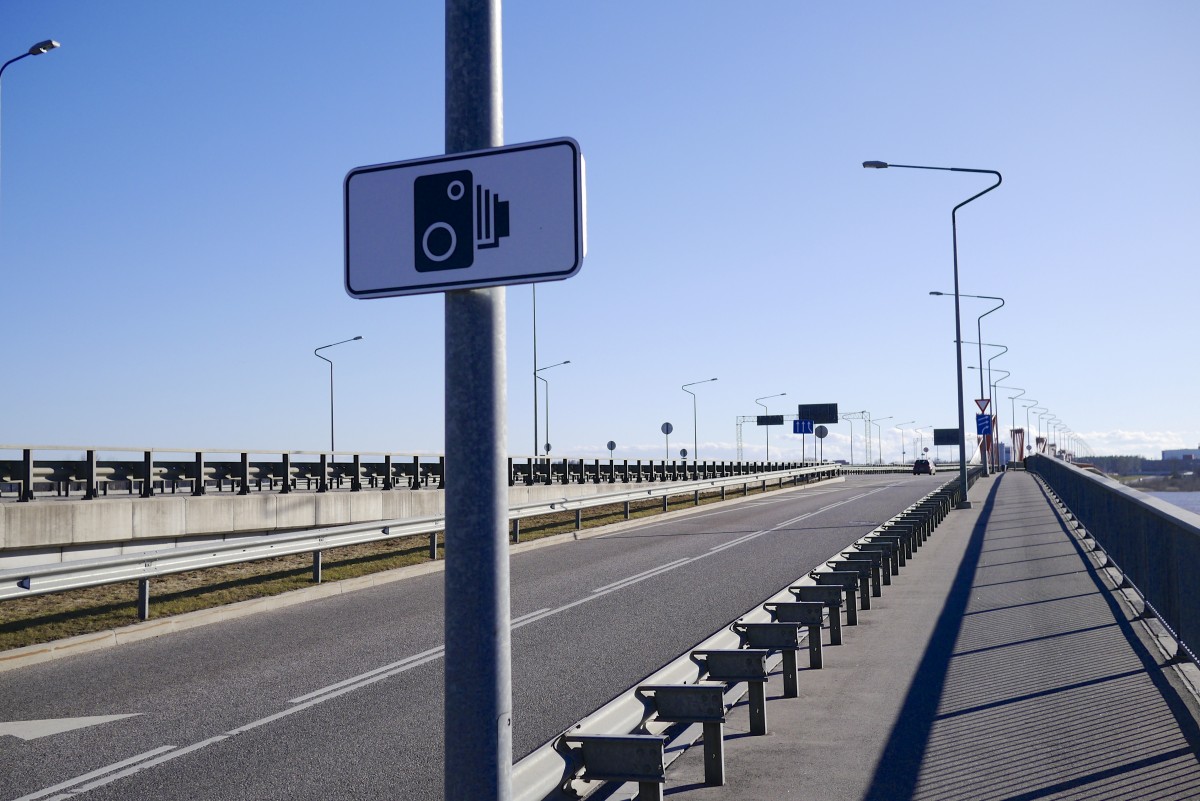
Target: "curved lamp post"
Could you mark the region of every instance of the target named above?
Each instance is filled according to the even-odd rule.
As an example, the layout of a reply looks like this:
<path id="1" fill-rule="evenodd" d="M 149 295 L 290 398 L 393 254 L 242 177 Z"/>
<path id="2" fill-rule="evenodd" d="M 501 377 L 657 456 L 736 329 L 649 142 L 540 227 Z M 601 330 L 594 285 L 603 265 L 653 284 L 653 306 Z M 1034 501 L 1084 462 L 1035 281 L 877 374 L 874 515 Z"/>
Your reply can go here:
<path id="1" fill-rule="evenodd" d="M 985 296 L 965 294 L 960 294 L 959 297 L 995 300 L 1001 301 L 999 305 L 990 309 L 977 317 L 977 342 L 979 353 L 979 364 L 983 366 L 982 346 L 983 348 L 981 326 L 983 317 L 1005 306 L 1005 300 L 997 296 Z M 980 378 L 981 389 L 980 398 L 987 398 L 991 402 L 991 394 L 985 394 L 982 372 Z M 995 473 L 994 462 L 992 465 L 984 464 L 984 474 Z M 933 296 L 943 296 L 947 293 L 932 290 L 929 294 Z M 990 454 L 987 461 L 992 461 Z M 993 408 L 992 413 L 996 413 Z"/>
<path id="2" fill-rule="evenodd" d="M 881 428 L 879 422 L 889 419 L 893 419 L 894 416 L 888 416 L 886 417 L 878 418 L 878 420 L 872 419 L 870 422 L 877 430 L 876 444 L 879 464 L 882 464 L 882 445 Z"/>
<path id="3" fill-rule="evenodd" d="M 913 423 L 915 423 L 915 419 L 898 424 L 894 424 L 893 427 L 901 432 L 901 437 L 902 455 L 901 464 L 905 463 L 906 459 L 906 445 L 903 430 L 901 426 Z"/>
<path id="4" fill-rule="evenodd" d="M 314 355 L 328 363 L 330 371 L 330 443 L 331 458 L 336 458 L 333 455 L 336 450 L 335 446 L 334 429 L 334 381 L 333 362 L 326 357 L 320 355 L 319 351 L 349 342 L 363 339 L 362 335 L 326 345 L 314 349 Z"/>
<path id="5" fill-rule="evenodd" d="M 545 455 L 549 454 L 551 444 L 549 440 L 549 395 L 548 380 L 539 374 L 540 372 L 559 366 L 570 364 L 570 360 L 566 360 L 561 362 L 537 369 L 534 372 L 535 379 L 540 380 L 544 383 L 546 396 L 545 413 L 546 424 L 545 429 L 546 434 Z"/>
<path id="6" fill-rule="evenodd" d="M 681 389 L 689 394 L 693 396 L 693 425 L 694 437 L 693 460 L 694 462 L 698 461 L 698 444 L 697 419 L 696 394 L 687 388 L 695 385 L 714 382 L 719 379 L 715 377 L 714 378 L 703 380 L 682 385 Z"/>
<path id="7" fill-rule="evenodd" d="M 970 508 L 971 504 L 967 497 L 968 483 L 967 479 L 965 415 L 963 397 L 963 378 L 960 293 L 958 264 L 956 216 L 958 209 L 999 186 L 1002 181 L 1002 175 L 997 171 L 991 170 L 890 164 L 882 161 L 867 161 L 862 163 L 864 168 L 883 169 L 888 167 L 977 173 L 994 175 L 997 182 L 955 206 L 952 211 L 953 268 L 956 330 L 957 388 L 960 458 L 959 471 L 962 488 L 962 500 L 958 508 Z"/>
<path id="8" fill-rule="evenodd" d="M 861 419 L 862 415 L 866 414 L 866 410 L 861 410 L 856 412 L 846 413 L 840 415 L 841 419 L 849 424 L 850 428 L 850 464 L 854 464 L 853 455 L 853 419 Z M 854 418 L 853 415 L 859 415 L 859 418 Z"/>
<path id="9" fill-rule="evenodd" d="M 765 416 L 770 413 L 766 405 L 759 401 L 779 397 L 786 396 L 786 392 L 773 395 L 760 397 L 755 399 L 755 403 L 763 407 Z M 769 461 L 769 432 L 770 426 L 763 426 L 766 431 L 766 461 Z"/>
<path id="10" fill-rule="evenodd" d="M 1010 402 L 1010 430 L 1009 441 L 1015 446 L 1014 437 L 1016 420 L 1015 413 L 1015 400 L 1023 396 L 1026 389 L 996 384 L 994 389 L 1018 390 L 1020 394 L 1013 396 L 1009 396 Z M 1016 450 L 1014 446 L 1012 449 L 1014 455 Z"/>
<path id="11" fill-rule="evenodd" d="M 5 69 L 10 65 L 27 57 L 32 56 L 41 55 L 61 46 L 56 40 L 49 39 L 32 45 L 27 52 L 6 61 L 0 67 L 0 78 L 1 80 Z"/>

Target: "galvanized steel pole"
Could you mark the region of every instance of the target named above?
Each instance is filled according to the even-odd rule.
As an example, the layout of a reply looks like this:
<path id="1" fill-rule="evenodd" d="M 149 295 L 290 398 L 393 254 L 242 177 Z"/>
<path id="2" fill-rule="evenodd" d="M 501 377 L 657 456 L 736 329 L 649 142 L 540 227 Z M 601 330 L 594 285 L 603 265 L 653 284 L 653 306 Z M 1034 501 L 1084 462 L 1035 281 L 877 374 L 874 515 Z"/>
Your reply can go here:
<path id="1" fill-rule="evenodd" d="M 509 561 L 507 544 L 505 292 L 504 287 L 446 292 L 445 298 L 445 402 L 446 495 L 444 751 L 444 797 L 450 801 L 511 798 L 512 715 Z M 501 31 L 501 0 L 445 0 L 445 141 L 448 154 L 503 145 Z"/>

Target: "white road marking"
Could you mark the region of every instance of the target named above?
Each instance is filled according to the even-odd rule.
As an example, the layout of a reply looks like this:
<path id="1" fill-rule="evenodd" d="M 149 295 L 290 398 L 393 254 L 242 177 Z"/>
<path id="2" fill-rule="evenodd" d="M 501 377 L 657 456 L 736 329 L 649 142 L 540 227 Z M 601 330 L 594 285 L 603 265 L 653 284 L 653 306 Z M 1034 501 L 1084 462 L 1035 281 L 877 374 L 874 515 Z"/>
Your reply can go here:
<path id="1" fill-rule="evenodd" d="M 633 576 L 627 577 L 612 583 L 593 590 L 593 593 L 603 592 L 611 588 L 627 583 L 633 579 L 654 574 L 662 570 L 690 561 L 690 558 L 682 558 L 670 563 L 647 570 Z"/>
<path id="2" fill-rule="evenodd" d="M 165 752 L 173 750 L 176 746 L 163 746 L 158 748 L 113 764 L 90 772 L 37 792 L 13 800 L 16 801 L 35 801 L 51 794 L 97 777 L 150 758 Z"/>
<path id="3" fill-rule="evenodd" d="M 72 788 L 66 793 L 48 798 L 45 801 L 64 801 L 95 788 L 272 722 L 400 673 L 443 657 L 446 650 L 442 645 L 290 700 L 295 706 L 186 747 L 164 746 L 13 801 L 36 801 L 60 790 Z M 648 570 L 594 591 L 588 595 L 554 609 L 544 609 L 521 616 L 512 623 L 513 629 L 560 613 L 701 559 L 837 507 L 880 491 L 881 487 L 826 506 L 740 538 L 693 557 L 685 558 Z M 98 776 L 104 777 L 83 785 L 79 784 Z"/>
<path id="4" fill-rule="evenodd" d="M 101 724 L 138 715 L 139 713 L 130 714 L 22 721 L 0 722 L 0 736 L 10 735 L 26 741 L 69 731 Z"/>

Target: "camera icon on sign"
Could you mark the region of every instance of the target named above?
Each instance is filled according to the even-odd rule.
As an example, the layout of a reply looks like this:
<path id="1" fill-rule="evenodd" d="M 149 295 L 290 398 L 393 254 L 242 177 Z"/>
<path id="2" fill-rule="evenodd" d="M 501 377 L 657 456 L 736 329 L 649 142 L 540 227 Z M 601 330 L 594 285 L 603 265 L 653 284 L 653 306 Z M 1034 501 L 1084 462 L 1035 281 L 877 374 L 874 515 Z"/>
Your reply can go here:
<path id="1" fill-rule="evenodd" d="M 476 250 L 499 247 L 500 239 L 510 234 L 509 203 L 491 190 L 475 184 L 471 170 L 461 170 L 417 177 L 413 189 L 415 234 L 414 251 L 416 271 L 423 272 L 468 268 L 473 264 Z"/>

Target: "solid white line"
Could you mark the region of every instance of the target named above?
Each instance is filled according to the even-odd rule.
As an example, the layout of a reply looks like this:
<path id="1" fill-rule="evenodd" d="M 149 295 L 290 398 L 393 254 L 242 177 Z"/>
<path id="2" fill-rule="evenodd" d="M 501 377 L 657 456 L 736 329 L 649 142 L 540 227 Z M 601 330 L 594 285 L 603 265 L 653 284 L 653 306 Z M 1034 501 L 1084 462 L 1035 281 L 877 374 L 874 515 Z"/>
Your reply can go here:
<path id="1" fill-rule="evenodd" d="M 514 628 L 524 624 L 527 620 L 539 617 L 550 610 L 547 607 L 515 618 L 510 621 L 510 625 Z"/>
<path id="2" fill-rule="evenodd" d="M 387 671 L 403 666 L 407 666 L 409 663 L 435 653 L 439 654 L 444 651 L 444 646 L 438 646 L 383 666 L 314 691 L 299 697 L 290 699 L 289 703 L 302 703 L 316 697 L 336 690 L 346 685 L 353 684 L 379 673 Z"/>
<path id="3" fill-rule="evenodd" d="M 60 790 L 68 788 L 80 783 L 125 767 L 132 764 L 148 759 L 164 752 L 172 750 L 176 746 L 163 746 L 158 748 L 90 772 L 37 792 L 13 800 L 16 801 L 35 801 Z"/>
<path id="4" fill-rule="evenodd" d="M 142 771 L 183 755 L 200 749 L 213 743 L 227 739 L 227 735 L 219 735 L 186 747 L 179 749 L 104 777 L 93 782 L 70 789 L 65 793 L 46 800 L 49 801 L 64 801 L 78 795 L 108 784 L 119 779 Z"/>
<path id="5" fill-rule="evenodd" d="M 592 593 L 597 593 L 602 592 L 616 586 L 624 584 L 632 580 L 655 573 L 658 571 L 689 561 L 689 558 L 682 558 L 673 562 L 646 570 L 641 573 L 630 576 L 593 590 Z"/>

